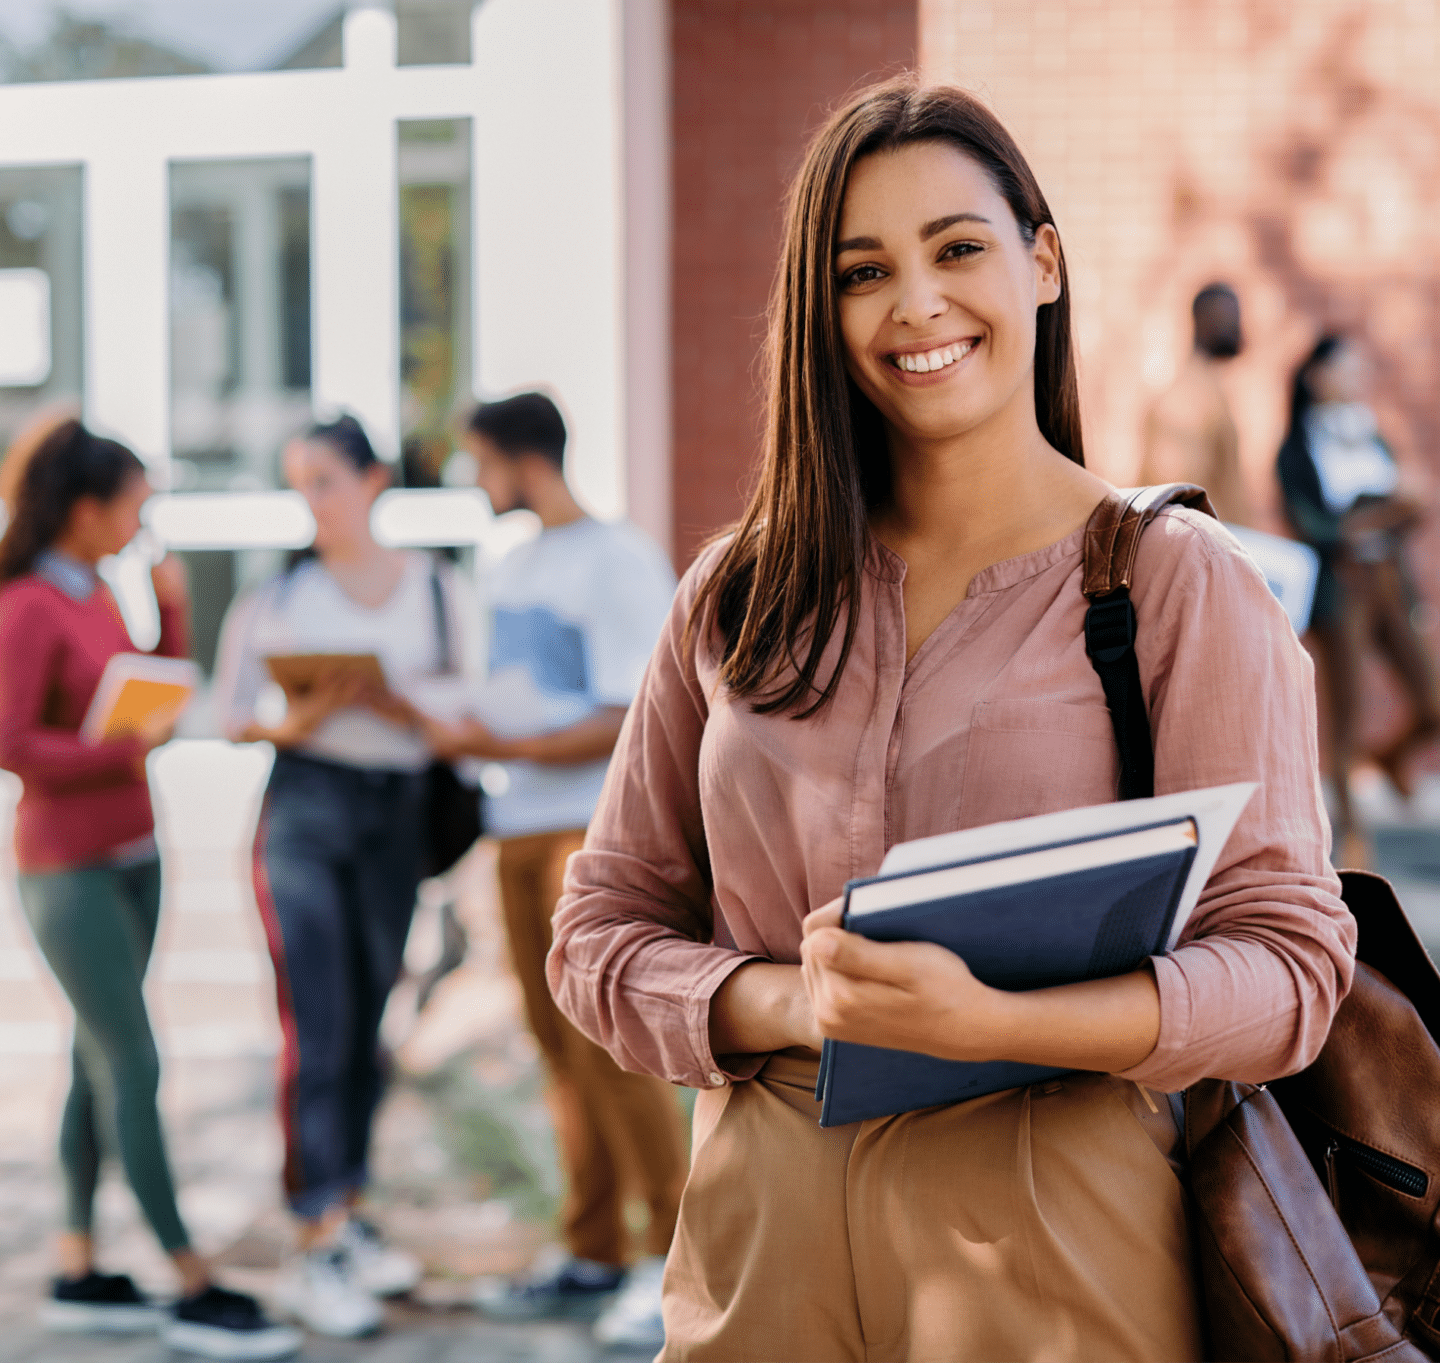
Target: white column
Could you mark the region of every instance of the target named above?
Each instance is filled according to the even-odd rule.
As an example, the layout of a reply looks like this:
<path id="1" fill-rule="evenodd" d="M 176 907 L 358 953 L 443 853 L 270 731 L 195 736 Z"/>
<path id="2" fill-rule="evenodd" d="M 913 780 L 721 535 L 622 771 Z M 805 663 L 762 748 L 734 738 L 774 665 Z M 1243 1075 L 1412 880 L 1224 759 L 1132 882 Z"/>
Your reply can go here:
<path id="1" fill-rule="evenodd" d="M 673 552 L 671 316 L 671 131 L 669 6 L 665 0 L 622 0 L 623 41 L 625 344 L 624 355 L 625 393 L 625 483 L 629 516 L 669 553 Z"/>
<path id="2" fill-rule="evenodd" d="M 168 269 L 170 239 L 167 165 L 162 156 L 147 148 L 131 151 L 118 145 L 86 166 L 85 238 L 85 417 L 97 430 L 123 440 L 165 478 L 169 459 Z"/>
<path id="3" fill-rule="evenodd" d="M 382 458 L 397 458 L 399 445 L 398 314 L 398 218 L 395 119 L 390 98 L 346 98 L 344 122 L 330 124 L 314 158 L 312 183 L 313 339 L 312 394 L 317 413 L 327 417 L 338 407 L 354 413 L 363 423 Z M 380 82 L 395 73 L 395 16 L 377 9 L 358 9 L 347 14 L 344 27 L 345 75 L 354 82 Z"/>
<path id="4" fill-rule="evenodd" d="M 486 396 L 534 386 L 550 388 L 565 407 L 571 432 L 566 469 L 577 494 L 597 515 L 614 518 L 625 511 L 622 242 L 623 146 L 620 112 L 620 0 L 487 0 L 474 11 L 473 56 L 478 105 L 474 130 L 476 278 L 476 374 Z M 563 100 L 547 96 L 553 89 L 566 92 Z"/>

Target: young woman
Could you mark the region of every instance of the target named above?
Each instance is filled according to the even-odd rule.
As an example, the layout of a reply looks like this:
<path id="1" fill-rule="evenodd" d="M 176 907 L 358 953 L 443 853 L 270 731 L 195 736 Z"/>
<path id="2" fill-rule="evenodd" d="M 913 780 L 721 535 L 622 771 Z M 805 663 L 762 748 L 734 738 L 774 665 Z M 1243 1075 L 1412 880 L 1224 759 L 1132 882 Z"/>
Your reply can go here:
<path id="1" fill-rule="evenodd" d="M 1412 705 L 1410 723 L 1376 759 L 1404 797 L 1412 793 L 1407 763 L 1417 748 L 1440 733 L 1440 711 L 1433 666 L 1410 618 L 1414 600 L 1403 557 L 1403 542 L 1424 511 L 1417 490 L 1406 486 L 1399 468 L 1379 435 L 1370 399 L 1371 363 L 1359 344 L 1337 335 L 1322 337 L 1297 370 L 1292 387 L 1290 424 L 1277 463 L 1288 516 L 1298 535 L 1318 551 L 1322 561 L 1311 622 L 1327 677 L 1332 761 L 1337 797 L 1339 831 L 1347 843 L 1347 864 L 1364 864 L 1364 849 L 1354 823 L 1347 780 L 1358 740 L 1360 659 L 1367 641 L 1374 641 L 1400 681 Z"/>
<path id="2" fill-rule="evenodd" d="M 1084 651 L 1083 527 L 1109 488 L 1083 468 L 1064 258 L 1049 209 L 1019 151 L 992 114 L 966 93 L 900 80 L 864 93 L 820 132 L 795 183 L 772 316 L 770 409 L 763 478 L 739 529 L 707 550 L 688 573 L 619 743 L 586 848 L 571 859 L 547 968 L 561 1008 L 626 1066 L 699 1088 L 692 1164 L 665 1284 L 666 1359 L 1196 1359 L 1201 1345 L 1172 1109 L 1151 1096 L 1211 1074 L 1264 1081 L 1313 1057 L 1352 975 L 1354 930 L 1330 866 L 1315 763 L 1310 667 L 1259 575 L 1220 527 L 1188 510 L 1163 513 L 1141 541 L 1133 591 L 1160 793 L 1236 781 L 1260 782 L 1176 951 L 1129 975 L 1013 995 L 978 984 L 959 957 L 929 945 L 871 943 L 840 930 L 838 898 L 847 879 L 874 873 L 892 842 L 1116 798 L 1118 760 L 1101 685 Z M 812 1091 L 822 1036 L 967 1060 L 1008 1059 L 1076 1069 L 1073 1078 L 887 1119 L 821 1130 Z"/>
<path id="3" fill-rule="evenodd" d="M 110 657 L 134 650 L 111 593 L 96 574 L 96 563 L 126 546 L 139 529 L 140 508 L 151 493 L 141 462 L 126 448 L 66 419 L 53 426 L 17 470 L 0 561 L 0 763 L 20 776 L 25 786 L 15 817 L 20 898 L 38 943 L 76 1012 L 72 1082 L 61 1124 L 60 1157 L 66 1185 L 67 1227 L 59 1242 L 60 1273 L 42 1315 L 57 1329 L 149 1329 L 163 1320 L 125 1275 L 103 1275 L 94 1268 L 93 1207 L 103 1152 L 113 1144 L 141 1209 L 176 1266 L 183 1294 L 164 1330 L 170 1343 L 218 1358 L 274 1358 L 292 1353 L 300 1341 L 294 1331 L 269 1326 L 253 1299 L 213 1286 L 205 1262 L 193 1251 L 178 1212 L 156 1102 L 160 1068 L 142 990 L 160 909 L 160 874 L 145 767 L 146 755 L 169 737 L 169 725 L 151 725 L 134 736 L 88 744 L 78 730 Z M 174 560 L 164 560 L 153 572 L 162 625 L 159 653 L 183 657 L 187 647 L 187 604 L 183 576 Z"/>
<path id="4" fill-rule="evenodd" d="M 345 1338 L 376 1329 L 383 1315 L 375 1297 L 407 1291 L 420 1279 L 419 1261 L 387 1246 L 356 1210 L 365 1183 L 372 1120 L 384 1087 L 377 1034 L 388 996 L 397 977 L 421 872 L 428 749 L 407 724 L 385 717 L 395 702 L 339 680 L 323 683 L 269 715 L 266 656 L 293 654 L 375 654 L 392 686 L 403 693 L 441 671 L 479 672 L 473 625 L 479 616 L 456 573 L 421 553 L 384 548 L 371 535 L 369 513 L 392 479 L 353 417 L 315 428 L 284 451 L 285 477 L 306 499 L 317 523 L 313 552 L 232 609 L 223 629 L 217 675 L 217 711 L 233 741 L 270 741 L 278 749 L 256 846 L 256 888 L 275 966 L 284 1037 L 280 1110 L 286 1141 L 285 1188 L 300 1225 L 301 1257 L 282 1287 L 285 1306 L 316 1331 Z"/>

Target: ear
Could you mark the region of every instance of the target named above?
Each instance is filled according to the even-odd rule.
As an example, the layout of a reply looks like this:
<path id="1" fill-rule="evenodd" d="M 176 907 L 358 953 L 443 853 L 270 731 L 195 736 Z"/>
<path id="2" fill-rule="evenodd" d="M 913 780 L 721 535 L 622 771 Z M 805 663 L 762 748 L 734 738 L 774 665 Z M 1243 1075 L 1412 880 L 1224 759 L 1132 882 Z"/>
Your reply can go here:
<path id="1" fill-rule="evenodd" d="M 1057 232 L 1051 224 L 1045 223 L 1037 227 L 1035 243 L 1032 249 L 1036 272 L 1036 305 L 1040 306 L 1053 303 L 1061 297 L 1060 244 Z"/>
<path id="2" fill-rule="evenodd" d="M 364 472 L 372 498 L 377 498 L 395 484 L 395 466 L 382 461 L 377 461 L 369 466 Z"/>

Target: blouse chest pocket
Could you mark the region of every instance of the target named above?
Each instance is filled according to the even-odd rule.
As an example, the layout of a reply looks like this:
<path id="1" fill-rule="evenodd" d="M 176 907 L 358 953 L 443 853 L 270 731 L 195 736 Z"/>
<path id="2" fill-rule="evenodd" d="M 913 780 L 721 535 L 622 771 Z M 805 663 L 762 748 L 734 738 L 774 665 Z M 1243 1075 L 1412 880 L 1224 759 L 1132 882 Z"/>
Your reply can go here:
<path id="1" fill-rule="evenodd" d="M 1118 791 L 1118 757 L 1109 708 L 1042 699 L 980 701 L 973 710 L 963 779 L 959 827 L 964 828 L 1113 801 Z"/>

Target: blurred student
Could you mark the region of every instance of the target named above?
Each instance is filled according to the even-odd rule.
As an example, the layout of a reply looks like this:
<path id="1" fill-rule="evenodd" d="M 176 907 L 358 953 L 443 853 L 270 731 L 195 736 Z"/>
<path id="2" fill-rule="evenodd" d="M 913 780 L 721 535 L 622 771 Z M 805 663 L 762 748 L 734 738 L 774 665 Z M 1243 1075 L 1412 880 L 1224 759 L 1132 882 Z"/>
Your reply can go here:
<path id="1" fill-rule="evenodd" d="M 284 1039 L 279 1104 L 286 1145 L 285 1192 L 299 1223 L 300 1254 L 282 1283 L 280 1301 L 319 1334 L 350 1338 L 375 1330 L 384 1316 L 376 1298 L 408 1292 L 422 1276 L 417 1259 L 388 1245 L 358 1209 L 366 1182 L 372 1122 L 385 1085 L 377 1033 L 391 988 L 397 979 L 421 872 L 428 752 L 419 735 L 384 714 L 388 699 L 336 674 L 286 703 L 267 680 L 267 655 L 374 654 L 390 684 L 402 691 L 445 669 L 448 637 L 463 668 L 479 669 L 470 623 L 477 612 L 456 572 L 423 553 L 383 548 L 370 533 L 370 510 L 392 479 L 357 421 L 349 416 L 314 428 L 284 450 L 285 478 L 308 502 L 316 523 L 314 546 L 284 573 L 232 607 L 223 628 L 216 680 L 217 712 L 234 742 L 269 741 L 277 751 L 256 844 L 256 890 L 274 963 Z"/>
<path id="2" fill-rule="evenodd" d="M 478 480 L 498 515 L 520 507 L 536 513 L 543 528 L 538 538 L 511 551 L 494 573 L 491 597 L 490 668 L 479 720 L 424 726 L 440 756 L 470 756 L 505 765 L 506 790 L 487 799 L 487 831 L 500 839 L 499 879 L 510 946 L 531 1026 L 550 1072 L 553 1115 L 568 1188 L 560 1219 L 568 1253 L 517 1282 L 484 1284 L 477 1304 L 501 1318 L 537 1317 L 604 1300 L 625 1284 L 596 1327 L 604 1342 L 659 1347 L 659 1279 L 673 1232 L 685 1167 L 683 1131 L 674 1093 L 658 1079 L 624 1072 L 559 1013 L 545 981 L 544 965 L 567 858 L 582 846 L 618 734 L 670 604 L 676 580 L 659 548 L 630 526 L 601 523 L 582 512 L 563 477 L 566 428 L 556 404 L 539 392 L 479 405 L 470 419 L 464 442 L 478 464 Z M 628 1240 L 623 1217 L 626 1185 L 637 1178 L 650 1214 L 641 1257 L 626 1280 Z"/>
<path id="3" fill-rule="evenodd" d="M 1193 346 L 1173 384 L 1151 405 L 1144 423 L 1144 445 L 1139 483 L 1189 482 L 1205 487 L 1220 518 L 1231 524 L 1250 525 L 1252 514 L 1238 458 L 1238 434 L 1220 378 L 1221 369 L 1243 349 L 1239 300 L 1232 289 L 1221 282 L 1202 288 L 1192 302 Z"/>
<path id="4" fill-rule="evenodd" d="M 1294 375 L 1288 431 L 1278 456 L 1278 469 L 1287 515 L 1298 536 L 1317 550 L 1321 563 L 1310 624 L 1328 681 L 1331 749 L 1338 808 L 1337 832 L 1347 864 L 1364 865 L 1364 845 L 1355 826 L 1347 778 L 1358 742 L 1361 656 L 1367 643 L 1373 643 L 1391 666 L 1412 705 L 1409 723 L 1388 747 L 1374 757 L 1404 798 L 1413 793 L 1408 763 L 1418 748 L 1440 733 L 1440 711 L 1432 662 L 1411 621 L 1415 599 L 1404 561 L 1404 543 L 1423 515 L 1422 492 L 1408 483 L 1381 436 L 1371 407 L 1372 367 L 1365 350 L 1353 339 L 1327 334 L 1315 346 Z"/>
<path id="5" fill-rule="evenodd" d="M 8 525 L 0 547 L 0 763 L 25 783 L 15 819 L 20 898 L 37 942 L 76 1012 L 71 1082 L 60 1129 L 60 1159 L 66 1186 L 66 1228 L 59 1241 L 60 1274 L 41 1315 L 56 1329 L 128 1331 L 162 1327 L 171 1346 L 219 1358 L 276 1358 L 298 1349 L 297 1333 L 269 1325 L 253 1299 L 215 1286 L 180 1220 L 157 1107 L 159 1063 L 142 989 L 160 912 L 160 873 L 145 766 L 146 755 L 169 738 L 171 725 L 152 723 L 132 736 L 89 744 L 78 731 L 110 657 L 135 651 L 110 591 L 96 574 L 98 561 L 123 549 L 140 529 L 140 508 L 152 491 L 133 452 L 69 419 L 59 422 L 29 452 L 12 489 Z M 137 1201 L 179 1275 L 182 1295 L 167 1320 L 125 1275 L 97 1272 L 92 1234 L 94 1202 L 104 1152 L 113 1142 Z M 188 647 L 188 609 L 183 574 L 172 558 L 152 570 L 162 625 L 158 653 L 183 657 Z"/>

